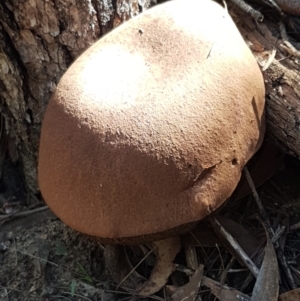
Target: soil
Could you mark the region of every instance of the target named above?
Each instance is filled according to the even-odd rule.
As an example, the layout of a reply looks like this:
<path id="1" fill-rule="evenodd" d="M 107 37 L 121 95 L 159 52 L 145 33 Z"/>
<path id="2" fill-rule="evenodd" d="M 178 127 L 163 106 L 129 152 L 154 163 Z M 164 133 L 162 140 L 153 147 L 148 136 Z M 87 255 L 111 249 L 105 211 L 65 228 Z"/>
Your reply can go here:
<path id="1" fill-rule="evenodd" d="M 46 212 L 38 213 L 19 220 L 12 226 L 10 232 L 6 225 L 6 230 L 1 229 L 1 243 L 2 251 L 0 254 L 1 269 L 0 280 L 1 285 L 0 294 L 0 300 L 90 300 L 97 300 L 96 294 L 100 300 L 105 286 L 103 281 L 107 280 L 103 258 L 103 247 L 69 228 L 60 221 L 48 210 Z"/>

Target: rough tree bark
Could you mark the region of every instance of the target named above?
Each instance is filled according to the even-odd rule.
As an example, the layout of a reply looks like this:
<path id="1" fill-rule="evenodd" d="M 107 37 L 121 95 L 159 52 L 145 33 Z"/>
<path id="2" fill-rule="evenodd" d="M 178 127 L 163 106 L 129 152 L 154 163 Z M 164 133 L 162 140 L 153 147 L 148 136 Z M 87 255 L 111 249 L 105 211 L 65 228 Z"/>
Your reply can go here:
<path id="1" fill-rule="evenodd" d="M 25 180 L 26 189 L 32 196 L 38 194 L 37 175 L 37 160 L 39 137 L 41 124 L 48 101 L 60 78 L 74 59 L 101 36 L 114 27 L 134 16 L 142 10 L 141 3 L 147 8 L 155 0 L 61 0 L 2 0 L 0 4 L 0 115 L 0 184 L 3 170 L 2 180 L 7 187 L 10 179 L 6 179 L 5 163 L 7 160 L 19 162 L 20 169 L 15 172 L 21 172 Z M 267 90 L 268 132 L 275 137 L 285 151 L 294 155 L 300 157 L 300 90 L 299 59 L 287 52 L 280 37 L 278 23 L 279 15 L 271 18 L 266 17 L 263 23 L 258 24 L 251 17 L 235 7 L 230 7 L 230 12 L 259 62 L 263 65 L 271 63 L 268 69 L 264 72 Z M 285 5 L 287 1 L 277 0 Z M 105 72 L 100 65 L 99 72 Z M 2 157 L 6 151 L 6 161 Z M 9 193 L 14 194 L 14 186 Z M 249 5 L 254 1 L 248 0 Z"/>

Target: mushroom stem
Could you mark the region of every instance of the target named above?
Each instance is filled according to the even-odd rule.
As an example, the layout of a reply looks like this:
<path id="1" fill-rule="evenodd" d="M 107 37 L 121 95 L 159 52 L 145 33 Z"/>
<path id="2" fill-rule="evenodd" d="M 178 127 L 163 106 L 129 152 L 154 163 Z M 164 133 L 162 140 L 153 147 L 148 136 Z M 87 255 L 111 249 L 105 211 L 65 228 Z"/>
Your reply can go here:
<path id="1" fill-rule="evenodd" d="M 179 236 L 175 236 L 167 239 L 156 241 L 152 243 L 155 248 L 156 262 L 149 279 L 140 286 L 135 292 L 135 294 L 141 297 L 146 297 L 151 295 L 155 293 L 161 289 L 167 282 L 169 277 L 176 267 L 173 261 L 181 248 L 181 241 Z"/>
<path id="2" fill-rule="evenodd" d="M 108 268 L 114 281 L 120 285 L 117 285 L 128 291 L 136 290 L 134 294 L 143 297 L 149 296 L 160 290 L 167 282 L 170 275 L 175 269 L 175 265 L 173 261 L 181 248 L 181 241 L 179 236 L 175 236 L 167 239 L 156 241 L 152 243 L 156 257 L 156 262 L 149 279 L 150 280 L 144 281 L 145 279 L 134 270 L 129 260 L 124 246 L 120 245 L 107 245 L 105 252 L 105 260 Z"/>

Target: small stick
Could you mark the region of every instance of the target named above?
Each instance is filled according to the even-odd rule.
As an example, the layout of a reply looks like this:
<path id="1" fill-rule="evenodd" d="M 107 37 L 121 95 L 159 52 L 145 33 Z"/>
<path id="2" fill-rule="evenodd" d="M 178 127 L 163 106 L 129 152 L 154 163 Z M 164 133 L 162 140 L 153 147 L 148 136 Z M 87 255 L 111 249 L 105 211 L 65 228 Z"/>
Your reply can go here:
<path id="1" fill-rule="evenodd" d="M 300 51 L 295 48 L 290 42 L 287 34 L 285 26 L 281 20 L 279 26 L 279 27 L 282 40 L 284 45 L 281 44 L 280 47 L 291 55 L 296 56 L 294 57 L 300 58 Z"/>
<path id="2" fill-rule="evenodd" d="M 248 268 L 256 278 L 257 278 L 259 271 L 259 270 L 249 257 L 232 236 L 229 232 L 226 231 L 215 217 L 213 218 L 209 218 L 209 221 L 213 229 L 217 235 L 225 240 L 229 243 L 233 251 L 237 254 L 238 254 L 240 260 L 242 260 L 244 265 L 248 267 Z"/>
<path id="3" fill-rule="evenodd" d="M 225 11 L 228 13 L 228 9 L 227 4 L 225 0 L 222 0 L 222 2 L 224 6 Z"/>
<path id="4" fill-rule="evenodd" d="M 266 211 L 260 199 L 256 190 L 255 186 L 248 169 L 246 165 L 244 168 L 244 172 L 247 180 L 250 187 L 255 200 L 258 206 L 259 212 L 259 214 L 261 218 L 263 223 L 269 234 L 270 240 L 274 236 L 274 232 L 269 219 Z"/>
<path id="5" fill-rule="evenodd" d="M 147 257 L 153 252 L 156 247 L 153 247 L 138 263 L 122 280 L 117 286 L 116 289 L 117 291 L 128 278 L 137 268 L 142 262 L 144 262 Z"/>
<path id="6" fill-rule="evenodd" d="M 282 10 L 281 9 L 274 0 L 264 0 L 264 1 L 276 9 L 280 14 L 284 14 Z"/>
<path id="7" fill-rule="evenodd" d="M 48 206 L 45 206 L 34 209 L 25 211 L 23 211 L 19 212 L 15 214 L 7 215 L 0 217 L 0 222 L 4 222 L 4 221 L 18 217 L 23 217 L 28 216 L 32 214 L 38 213 L 47 210 L 49 210 L 49 208 Z"/>
<path id="8" fill-rule="evenodd" d="M 259 215 L 261 219 L 260 220 L 267 233 L 269 234 L 269 238 L 273 241 L 274 233 L 274 231 L 271 225 L 270 221 L 259 197 L 252 179 L 248 169 L 246 165 L 244 168 L 244 172 L 247 179 L 249 185 L 251 189 L 255 200 L 258 206 L 259 210 Z M 273 242 L 274 247 L 276 251 L 278 259 L 282 267 L 287 278 L 288 282 L 292 289 L 296 289 L 296 285 L 289 268 L 285 257 L 280 247 L 278 240 L 275 242 Z"/>
<path id="9" fill-rule="evenodd" d="M 298 223 L 293 224 L 290 228 L 291 231 L 294 231 L 300 229 L 300 222 L 296 222 Z"/>
<path id="10" fill-rule="evenodd" d="M 245 0 L 231 0 L 231 2 L 232 2 L 236 5 L 241 9 L 251 16 L 254 20 L 258 22 L 262 22 L 264 20 L 264 16 L 258 11 L 253 8 L 245 2 L 243 1 Z"/>
<path id="11" fill-rule="evenodd" d="M 222 286 L 225 284 L 226 278 L 228 273 L 235 262 L 235 258 L 236 257 L 232 256 L 229 262 L 226 267 L 222 272 L 220 279 L 220 282 Z"/>

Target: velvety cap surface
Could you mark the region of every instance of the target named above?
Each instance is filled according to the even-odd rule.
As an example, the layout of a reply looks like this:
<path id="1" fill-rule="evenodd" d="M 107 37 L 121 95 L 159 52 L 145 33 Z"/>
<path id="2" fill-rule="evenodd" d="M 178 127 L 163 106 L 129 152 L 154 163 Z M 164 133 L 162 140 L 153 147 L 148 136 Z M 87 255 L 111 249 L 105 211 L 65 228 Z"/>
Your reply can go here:
<path id="1" fill-rule="evenodd" d="M 255 60 L 226 11 L 212 0 L 176 0 L 158 6 L 124 24 L 101 39 L 80 56 L 64 75 L 50 101 L 42 128 L 39 159 L 39 183 L 43 197 L 52 210 L 67 224 L 77 230 L 91 235 L 108 238 L 137 236 L 164 231 L 182 224 L 201 219 L 221 205 L 233 192 L 240 178 L 242 169 L 261 144 L 264 131 L 264 81 Z"/>

